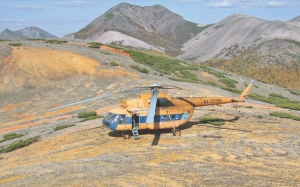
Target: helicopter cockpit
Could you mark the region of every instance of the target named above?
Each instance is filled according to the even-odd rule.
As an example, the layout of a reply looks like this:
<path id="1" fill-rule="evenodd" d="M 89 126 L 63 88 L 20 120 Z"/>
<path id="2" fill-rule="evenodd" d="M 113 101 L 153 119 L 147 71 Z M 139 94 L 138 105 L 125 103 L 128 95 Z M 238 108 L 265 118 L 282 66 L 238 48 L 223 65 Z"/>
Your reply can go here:
<path id="1" fill-rule="evenodd" d="M 125 113 L 124 115 L 120 114 L 116 114 L 109 112 L 104 116 L 104 117 L 102 121 L 103 125 L 111 129 L 112 130 L 116 130 L 117 126 L 118 125 L 124 123 L 125 123 Z"/>

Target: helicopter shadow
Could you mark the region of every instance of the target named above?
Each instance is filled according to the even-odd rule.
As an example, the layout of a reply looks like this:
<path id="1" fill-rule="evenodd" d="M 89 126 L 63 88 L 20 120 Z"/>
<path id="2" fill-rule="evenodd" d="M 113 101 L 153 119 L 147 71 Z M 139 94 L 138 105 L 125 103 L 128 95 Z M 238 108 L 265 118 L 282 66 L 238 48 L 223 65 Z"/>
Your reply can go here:
<path id="1" fill-rule="evenodd" d="M 172 133 L 171 129 L 162 129 L 152 130 L 146 129 L 148 130 L 143 130 L 139 131 L 139 135 L 141 136 L 146 135 L 153 135 L 153 139 L 151 145 L 151 146 L 155 146 L 158 145 L 160 138 L 162 134 L 168 134 Z M 119 138 L 119 137 L 123 137 L 122 132 L 110 131 L 108 134 L 109 136 Z M 130 135 L 132 136 L 132 134 L 130 131 Z M 179 127 L 178 129 L 180 129 Z"/>
<path id="2" fill-rule="evenodd" d="M 167 134 L 172 133 L 172 130 L 170 129 L 162 129 L 152 130 L 146 129 L 148 130 L 143 130 L 139 131 L 139 135 L 153 135 L 153 139 L 151 145 L 152 146 L 157 146 L 161 137 L 162 134 Z M 233 128 L 223 127 L 211 125 L 208 126 L 208 122 L 203 122 L 191 121 L 193 122 L 188 122 L 185 124 L 177 128 L 177 129 L 184 130 L 188 129 L 194 126 L 200 126 L 212 128 L 223 129 L 239 131 L 246 132 L 252 132 L 246 130 Z M 122 132 L 111 131 L 107 134 L 112 137 L 118 137 L 116 138 L 123 137 Z M 219 119 L 219 121 L 230 122 L 234 122 L 238 120 L 239 120 L 240 116 L 236 116 L 232 119 L 227 120 Z M 132 136 L 132 134 L 130 131 L 130 135 Z"/>
<path id="3" fill-rule="evenodd" d="M 236 131 L 247 132 L 253 132 L 251 131 L 246 130 L 242 129 L 232 128 L 217 126 L 208 124 L 210 123 L 208 122 L 204 122 L 198 121 L 200 122 L 189 122 L 182 126 L 183 128 L 181 129 L 185 129 L 190 128 L 195 125 L 196 126 L 201 126 L 210 128 L 223 129 Z M 217 121 L 225 122 L 229 122 L 233 123 L 238 120 L 239 120 L 240 117 L 239 116 L 235 116 L 233 117 L 235 118 L 226 120 L 222 119 L 218 119 Z"/>

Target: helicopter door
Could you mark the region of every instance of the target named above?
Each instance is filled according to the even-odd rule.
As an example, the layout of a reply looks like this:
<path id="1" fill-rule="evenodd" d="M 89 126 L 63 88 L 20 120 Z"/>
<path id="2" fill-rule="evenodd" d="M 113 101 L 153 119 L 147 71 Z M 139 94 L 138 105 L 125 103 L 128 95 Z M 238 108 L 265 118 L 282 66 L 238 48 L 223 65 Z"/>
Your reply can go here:
<path id="1" fill-rule="evenodd" d="M 132 128 L 137 127 L 139 127 L 139 116 L 135 114 L 135 115 L 132 116 Z"/>

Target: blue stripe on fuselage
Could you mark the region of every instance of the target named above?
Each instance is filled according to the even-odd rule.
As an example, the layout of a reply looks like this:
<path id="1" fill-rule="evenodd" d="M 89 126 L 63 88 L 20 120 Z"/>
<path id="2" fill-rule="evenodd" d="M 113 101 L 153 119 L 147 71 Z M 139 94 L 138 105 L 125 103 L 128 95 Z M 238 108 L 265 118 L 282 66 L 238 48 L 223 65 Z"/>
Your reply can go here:
<path id="1" fill-rule="evenodd" d="M 154 118 L 154 122 L 162 122 L 173 121 L 177 121 L 182 119 L 183 114 L 171 114 L 170 116 L 166 115 L 155 115 Z M 140 116 L 139 121 L 139 123 L 146 123 L 147 116 Z M 132 124 L 132 117 L 126 117 L 125 124 Z"/>

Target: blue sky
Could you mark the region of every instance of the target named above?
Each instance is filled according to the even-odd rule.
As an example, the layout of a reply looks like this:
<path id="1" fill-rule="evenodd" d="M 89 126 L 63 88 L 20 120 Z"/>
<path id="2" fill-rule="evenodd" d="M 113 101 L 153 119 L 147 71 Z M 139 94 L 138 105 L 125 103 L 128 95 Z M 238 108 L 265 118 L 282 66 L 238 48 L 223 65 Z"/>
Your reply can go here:
<path id="1" fill-rule="evenodd" d="M 13 31 L 25 28 L 31 26 L 36 26 L 50 33 L 59 37 L 76 32 L 117 4 L 124 2 L 140 6 L 151 6 L 156 4 L 160 4 L 173 12 L 180 15 L 186 20 L 202 24 L 216 23 L 228 16 L 234 14 L 242 14 L 251 16 L 270 21 L 278 20 L 283 21 L 287 21 L 300 15 L 300 0 L 1 0 L 0 13 L 0 32 L 8 28 Z"/>

